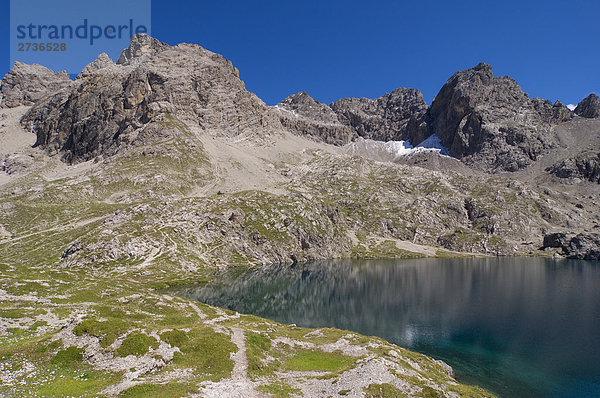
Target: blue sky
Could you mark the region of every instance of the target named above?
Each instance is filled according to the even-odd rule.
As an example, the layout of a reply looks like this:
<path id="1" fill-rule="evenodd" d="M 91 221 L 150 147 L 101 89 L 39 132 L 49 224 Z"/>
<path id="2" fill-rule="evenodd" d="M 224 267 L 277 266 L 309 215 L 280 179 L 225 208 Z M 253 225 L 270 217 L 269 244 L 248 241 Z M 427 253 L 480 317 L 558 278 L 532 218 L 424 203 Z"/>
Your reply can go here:
<path id="1" fill-rule="evenodd" d="M 344 96 L 377 97 L 400 86 L 419 88 L 429 104 L 443 84 L 455 71 L 471 67 L 482 61 L 492 64 L 495 75 L 511 75 L 529 95 L 575 104 L 591 92 L 600 93 L 600 6 L 597 0 L 468 1 L 455 2 L 434 0 L 426 2 L 406 1 L 312 1 L 180 1 L 152 0 L 152 35 L 167 43 L 193 42 L 233 60 L 248 88 L 269 104 L 275 104 L 288 95 L 303 90 L 325 104 Z M 8 0 L 2 0 L 3 7 L 0 18 L 0 75 L 9 70 L 9 39 Z"/>

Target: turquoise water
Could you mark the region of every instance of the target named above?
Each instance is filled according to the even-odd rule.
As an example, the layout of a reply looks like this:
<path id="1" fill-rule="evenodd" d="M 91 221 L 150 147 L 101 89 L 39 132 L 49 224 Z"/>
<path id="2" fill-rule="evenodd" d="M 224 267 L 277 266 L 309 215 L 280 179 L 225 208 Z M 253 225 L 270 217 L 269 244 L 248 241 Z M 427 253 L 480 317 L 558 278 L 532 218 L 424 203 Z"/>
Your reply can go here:
<path id="1" fill-rule="evenodd" d="M 331 260 L 292 266 L 281 266 L 256 269 L 234 277 L 226 275 L 217 282 L 201 288 L 178 288 L 177 293 L 203 302 L 305 327 L 335 327 L 382 337 L 394 343 L 445 361 L 450 364 L 461 382 L 479 385 L 503 397 L 600 397 L 600 262 L 522 258 L 488 259 L 356 260 Z"/>

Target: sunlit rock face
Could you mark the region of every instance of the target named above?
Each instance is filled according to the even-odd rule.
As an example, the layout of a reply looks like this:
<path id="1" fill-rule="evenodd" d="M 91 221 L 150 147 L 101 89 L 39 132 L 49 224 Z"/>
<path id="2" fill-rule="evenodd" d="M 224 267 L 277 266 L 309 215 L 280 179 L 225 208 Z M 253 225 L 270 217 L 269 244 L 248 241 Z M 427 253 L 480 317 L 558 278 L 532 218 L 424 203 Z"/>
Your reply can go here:
<path id="1" fill-rule="evenodd" d="M 230 61 L 197 45 L 183 44 L 171 47 L 145 35 L 135 35 L 132 40 L 130 47 L 124 51 L 116 65 L 101 56 L 84 70 L 72 85 L 52 96 L 39 101 L 23 119 L 23 124 L 37 135 L 37 144 L 52 153 L 60 152 L 65 160 L 71 163 L 92 159 L 100 155 L 109 156 L 130 145 L 145 144 L 165 138 L 174 116 L 194 126 L 200 132 L 234 137 L 243 134 L 248 136 L 267 135 L 282 129 L 278 119 L 260 99 L 246 90 L 237 70 Z"/>
<path id="2" fill-rule="evenodd" d="M 15 62 L 14 66 L 4 77 L 0 88 L 1 100 L 1 107 L 6 108 L 13 108 L 22 105 L 28 106 L 32 105 L 46 96 L 68 86 L 72 83 L 67 73 L 63 71 L 56 73 L 45 67 L 37 64 L 29 65 L 19 62 Z"/>

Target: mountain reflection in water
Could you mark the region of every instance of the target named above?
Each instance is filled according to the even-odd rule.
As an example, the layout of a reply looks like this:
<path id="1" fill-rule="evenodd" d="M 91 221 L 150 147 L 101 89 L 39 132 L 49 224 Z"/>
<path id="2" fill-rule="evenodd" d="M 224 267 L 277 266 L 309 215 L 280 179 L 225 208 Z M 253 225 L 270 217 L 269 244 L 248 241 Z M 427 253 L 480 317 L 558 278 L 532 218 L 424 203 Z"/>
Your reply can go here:
<path id="1" fill-rule="evenodd" d="M 217 282 L 201 288 L 179 288 L 176 293 L 203 302 L 305 327 L 334 327 L 382 337 L 396 344 L 425 353 L 450 364 L 462 382 L 480 385 L 502 396 L 550 396 L 565 397 L 600 396 L 600 264 L 596 262 L 526 258 L 492 258 L 484 259 L 360 260 L 329 260 L 291 266 L 277 266 L 257 268 L 236 276 L 226 275 Z"/>

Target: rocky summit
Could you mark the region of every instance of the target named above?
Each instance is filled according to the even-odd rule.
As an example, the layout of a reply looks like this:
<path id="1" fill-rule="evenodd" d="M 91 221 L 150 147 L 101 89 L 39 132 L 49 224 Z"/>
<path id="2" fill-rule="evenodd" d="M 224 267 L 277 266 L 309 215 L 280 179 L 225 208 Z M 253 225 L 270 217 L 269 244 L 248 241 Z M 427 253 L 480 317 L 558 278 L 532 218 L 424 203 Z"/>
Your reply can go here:
<path id="1" fill-rule="evenodd" d="M 139 35 L 134 37 L 129 47 L 124 50 L 116 64 L 102 55 L 83 70 L 76 80 L 63 90 L 36 103 L 22 119 L 23 125 L 37 134 L 36 144 L 52 153 L 60 152 L 66 161 L 72 163 L 110 155 L 127 146 L 151 142 L 168 133 L 169 118 L 173 116 L 192 121 L 196 128 L 213 133 L 232 137 L 244 134 L 268 134 L 281 125 L 263 102 L 254 95 L 246 91 L 237 71 L 228 60 L 196 45 L 184 44 L 172 47 L 147 36 Z"/>
<path id="2" fill-rule="evenodd" d="M 562 104 L 529 97 L 511 77 L 495 77 L 487 63 L 453 74 L 429 106 L 417 89 L 396 88 L 378 98 L 343 98 L 325 105 L 301 91 L 270 107 L 246 89 L 231 61 L 194 44 L 168 45 L 146 35 L 135 35 L 116 63 L 103 53 L 84 68 L 75 80 L 38 65 L 16 64 L 1 82 L 0 126 L 0 396 L 200 396 L 204 397 L 277 396 L 404 396 L 489 397 L 490 392 L 458 382 L 447 364 L 378 339 L 336 329 L 304 329 L 172 296 L 167 288 L 175 285 L 215 283 L 223 273 L 271 264 L 294 266 L 302 262 L 332 258 L 387 258 L 529 256 L 598 260 L 600 251 L 600 122 L 597 97 L 590 95 L 572 112 Z"/>
<path id="3" fill-rule="evenodd" d="M 451 154 L 471 164 L 475 164 L 488 170 L 498 170 L 515 171 L 529 165 L 557 143 L 551 131 L 552 126 L 568 121 L 573 117 L 567 107 L 556 101 L 555 105 L 548 101 L 536 98 L 530 99 L 510 77 L 494 77 L 490 66 L 482 63 L 471 69 L 459 72 L 452 76 L 442 88 L 434 100 L 428 112 L 432 120 L 433 131 L 439 136 L 443 144 L 449 148 Z"/>
<path id="4" fill-rule="evenodd" d="M 574 111 L 576 115 L 587 118 L 600 118 L 600 99 L 596 94 L 591 94 L 581 101 L 577 106 Z"/>
<path id="5" fill-rule="evenodd" d="M 41 99 L 47 94 L 51 94 L 69 85 L 71 81 L 67 73 L 63 72 L 54 73 L 49 69 L 43 66 L 37 64 L 31 65 L 24 64 L 20 62 L 16 62 L 10 72 L 3 78 L 0 90 L 2 108 L 13 108 L 22 105 L 28 106 L 32 105 Z"/>

